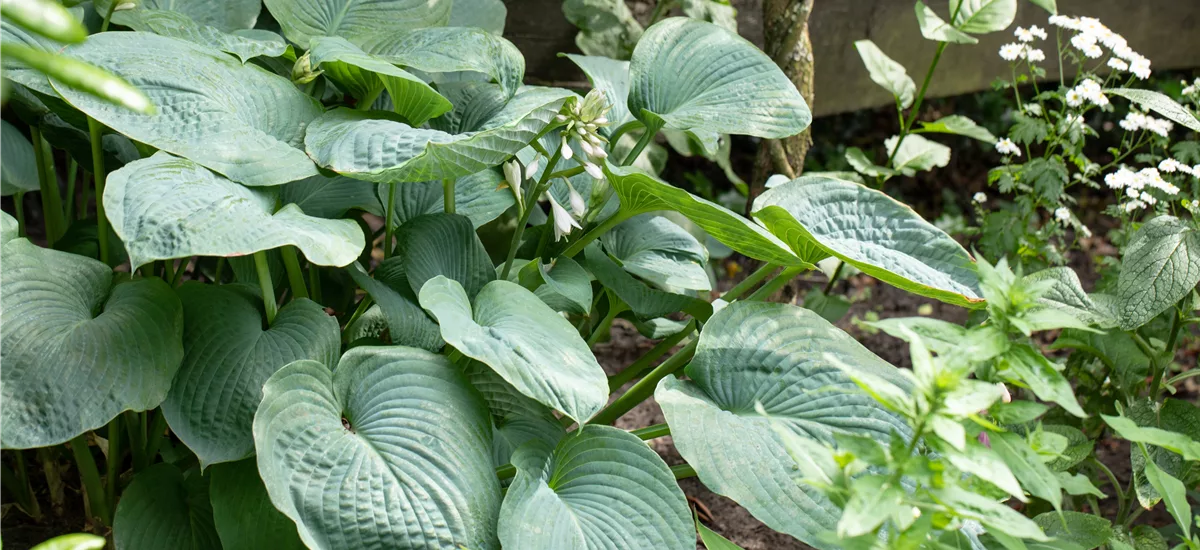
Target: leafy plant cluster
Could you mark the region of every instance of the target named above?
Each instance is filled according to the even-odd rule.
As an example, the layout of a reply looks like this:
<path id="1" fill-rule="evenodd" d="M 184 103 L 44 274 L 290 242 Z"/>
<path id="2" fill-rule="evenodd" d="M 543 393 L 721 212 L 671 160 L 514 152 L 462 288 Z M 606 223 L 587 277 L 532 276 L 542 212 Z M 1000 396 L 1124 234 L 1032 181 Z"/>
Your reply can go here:
<path id="1" fill-rule="evenodd" d="M 771 527 L 820 548 L 1166 547 L 1166 538 L 1197 546 L 1186 489 L 1196 483 L 1196 405 L 1166 396 L 1193 371 L 1173 372 L 1174 350 L 1195 320 L 1197 279 L 1192 220 L 1161 214 L 1139 228 L 1120 268 L 1128 290 L 1088 294 L 1067 267 L 1032 273 L 972 258 L 953 238 L 880 190 L 825 174 L 775 184 L 753 202 L 751 220 L 661 179 L 657 135 L 695 145 L 718 162 L 731 134 L 777 139 L 803 132 L 812 116 L 799 92 L 771 59 L 727 28 L 691 17 L 666 17 L 637 32 L 627 56 L 569 55 L 593 83 L 588 93 L 523 84 L 524 59 L 501 34 L 503 5 L 493 1 L 264 0 L 277 29 L 256 28 L 264 7 L 255 0 L 222 0 L 220 6 L 165 2 L 61 4 L 30 0 L 3 3 L 4 74 L 8 105 L 27 129 L 4 122 L 3 193 L 17 196 L 15 215 L 0 214 L 0 413 L 4 492 L 25 515 L 40 518 L 41 491 L 61 510 L 71 461 L 91 523 L 120 548 L 654 548 L 735 547 L 693 518 L 677 479 L 694 476 Z M 831 260 L 906 291 L 973 310 L 967 326 L 923 318 L 878 321 L 873 327 L 910 341 L 914 369 L 896 369 L 811 309 L 765 301 L 795 277 Z M 1009 26 L 1016 0 L 958 0 L 947 24 L 918 2 L 921 27 L 948 41 Z M 660 343 L 615 374 L 605 374 L 592 350 L 619 317 Z M 1124 488 L 1094 456 L 1092 441 L 1108 430 L 1131 442 L 1135 479 Z M 762 265 L 715 301 L 708 259 L 726 246 Z M 667 423 L 626 431 L 611 424 L 651 396 L 662 407 Z M 898 135 L 880 179 L 925 165 L 898 152 L 924 144 L 915 133 Z M 1161 501 L 1178 523 L 1173 533 L 1133 525 L 1139 511 Z M 669 436 L 687 464 L 669 467 L 644 441 Z M 73 534 L 46 545 L 93 549 L 105 541 Z M 1101 517 L 1096 498 L 1120 499 L 1117 517 Z M 1045 356 L 1040 338 L 1055 333 L 1060 359 Z M 38 215 L 25 215 L 25 192 L 42 199 Z M 47 487 L 35 487 L 32 471 L 40 465 Z M 859 44 L 870 67 L 878 51 Z M 66 199 L 58 183 L 66 158 Z"/>

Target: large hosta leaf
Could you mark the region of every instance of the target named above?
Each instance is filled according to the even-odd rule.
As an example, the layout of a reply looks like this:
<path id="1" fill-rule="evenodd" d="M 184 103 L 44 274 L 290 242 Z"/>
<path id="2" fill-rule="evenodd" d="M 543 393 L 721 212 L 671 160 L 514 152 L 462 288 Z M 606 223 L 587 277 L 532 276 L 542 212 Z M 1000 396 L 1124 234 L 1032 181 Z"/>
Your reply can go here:
<path id="1" fill-rule="evenodd" d="M 311 65 L 319 68 L 345 91 L 359 99 L 370 97 L 381 89 L 386 89 L 391 99 L 393 110 L 414 126 L 419 126 L 429 119 L 440 115 L 451 109 L 451 103 L 418 77 L 407 72 L 384 60 L 368 54 L 341 37 L 319 37 L 312 40 L 309 52 Z"/>
<path id="2" fill-rule="evenodd" d="M 211 469 L 210 495 L 214 524 L 224 550 L 258 550 L 266 548 L 282 550 L 300 550 L 304 548 L 298 536 L 295 524 L 272 505 L 262 480 L 259 475 L 255 458 L 236 462 L 217 465 Z"/>
<path id="3" fill-rule="evenodd" d="M 630 63 L 630 81 L 629 110 L 643 122 L 654 124 L 661 120 L 667 128 L 778 138 L 794 135 L 804 130 L 811 121 L 811 112 L 796 87 L 769 57 L 752 44 L 734 33 L 715 25 L 688 18 L 669 18 L 650 27 L 637 44 Z"/>
<path id="4" fill-rule="evenodd" d="M 37 191 L 39 187 L 38 171 L 32 145 L 28 139 L 15 127 L 5 121 L 0 121 L 0 154 L 2 158 L 0 162 L 0 195 L 8 196 L 18 192 Z"/>
<path id="5" fill-rule="evenodd" d="M 299 361 L 284 367 L 269 379 L 253 425 L 260 472 L 274 506 L 297 523 L 302 541 L 312 549 L 467 548 L 481 550 L 497 549 L 495 525 L 500 505 L 500 490 L 491 459 L 491 428 L 486 407 L 460 371 L 443 357 L 422 350 L 394 347 L 356 347 L 345 353 L 334 372 L 314 361 Z"/>
<path id="6" fill-rule="evenodd" d="M 325 218 L 341 218 L 347 211 L 356 209 L 382 216 L 384 211 L 376 192 L 376 184 L 341 176 L 328 177 L 323 174 L 282 185 L 280 201 L 283 204 L 295 204 L 307 215 Z"/>
<path id="7" fill-rule="evenodd" d="M 587 266 L 601 284 L 624 301 L 638 318 L 647 320 L 661 317 L 681 311 L 685 311 L 694 317 L 704 320 L 711 316 L 712 310 L 711 304 L 692 295 L 671 292 L 650 287 L 645 283 L 637 280 L 619 266 L 597 245 L 593 245 L 584 250 Z"/>
<path id="8" fill-rule="evenodd" d="M 634 549 L 690 550 L 695 549 L 695 536 L 686 500 L 668 467 L 656 453 L 637 437 L 623 430 L 607 426 L 590 425 L 562 439 L 555 448 L 534 443 L 520 448 L 512 460 L 518 472 L 504 499 L 499 524 L 500 538 L 505 547 L 532 550 L 585 549 L 596 550 L 613 548 Z"/>
<path id="9" fill-rule="evenodd" d="M 115 32 L 96 34 L 83 43 L 68 48 L 67 54 L 111 71 L 144 91 L 157 108 L 156 114 L 142 115 L 56 83 L 57 92 L 75 107 L 109 127 L 136 140 L 188 158 L 245 185 L 277 185 L 317 174 L 316 169 L 300 149 L 307 124 L 321 113 L 321 105 L 286 79 L 251 64 L 244 65 L 219 51 L 174 38 L 139 32 Z"/>
<path id="10" fill-rule="evenodd" d="M 570 92 L 552 88 L 527 87 L 518 92 L 510 101 L 471 131 L 454 135 L 438 130 L 413 127 L 398 121 L 375 118 L 369 113 L 345 109 L 336 109 L 317 119 L 309 127 L 305 142 L 308 153 L 321 166 L 353 178 L 384 183 L 429 181 L 471 175 L 500 164 L 532 141 L 551 121 Z"/>
<path id="11" fill-rule="evenodd" d="M 426 28 L 403 33 L 382 33 L 365 40 L 362 45 L 365 51 L 402 66 L 428 73 L 446 73 L 469 72 L 480 73 L 496 83 L 504 90 L 506 99 L 517 92 L 523 80 L 525 67 L 524 57 L 512 43 L 497 35 L 478 28 L 450 27 Z"/>
<path id="12" fill-rule="evenodd" d="M 1187 295 L 1200 281 L 1200 232 L 1193 224 L 1172 216 L 1160 216 L 1144 224 L 1135 234 L 1125 252 L 1118 280 L 1118 320 L 1123 331 L 1133 329 L 1146 323 Z"/>
<path id="13" fill-rule="evenodd" d="M 288 205 L 276 211 L 277 190 L 246 188 L 191 161 L 160 152 L 147 159 L 134 162 L 109 175 L 104 198 L 107 216 L 114 230 L 126 244 L 132 265 L 136 267 L 155 260 L 193 256 L 240 256 L 291 244 L 300 249 L 308 260 L 316 264 L 342 266 L 356 260 L 365 244 L 362 230 L 352 220 L 329 220 L 306 215 L 296 206 Z"/>
<path id="14" fill-rule="evenodd" d="M 799 178 L 768 190 L 756 200 L 754 214 L 774 233 L 782 237 L 801 258 L 813 263 L 831 254 L 866 273 L 905 290 L 958 305 L 978 308 L 983 301 L 978 290 L 978 277 L 969 254 L 947 234 L 924 220 L 910 208 L 882 193 L 851 182 L 817 176 Z"/>
<path id="15" fill-rule="evenodd" d="M 512 463 L 512 453 L 528 441 L 537 440 L 552 448 L 565 433 L 564 427 L 549 408 L 522 394 L 487 366 L 477 361 L 471 361 L 464 371 L 471 384 L 484 398 L 490 411 L 493 425 L 493 460 L 497 467 Z"/>
<path id="16" fill-rule="evenodd" d="M 404 258 L 394 257 L 384 261 L 375 270 L 373 278 L 359 264 L 354 263 L 347 269 L 356 284 L 373 298 L 382 312 L 387 326 L 389 339 L 392 343 L 434 351 L 440 350 L 444 344 L 437 326 L 419 306 L 416 294 L 411 287 L 404 269 Z"/>
<path id="17" fill-rule="evenodd" d="M 455 201 L 456 213 L 467 217 L 477 229 L 494 220 L 516 203 L 511 190 L 501 187 L 505 177 L 497 170 L 489 169 L 475 174 L 458 178 L 455 183 Z M 441 181 L 403 183 L 396 186 L 394 197 L 395 225 L 401 225 L 417 216 L 444 212 L 444 187 Z M 378 184 L 377 192 L 379 200 L 385 205 L 391 192 L 390 184 Z"/>
<path id="18" fill-rule="evenodd" d="M 208 480 L 195 468 L 183 473 L 173 464 L 158 463 L 139 473 L 122 493 L 114 516 L 113 535 L 116 547 L 125 550 L 153 550 L 169 548 L 183 550 L 207 550 L 221 547 L 213 521 L 213 511 L 209 496 Z"/>
<path id="19" fill-rule="evenodd" d="M 405 273 L 414 294 L 419 294 L 426 282 L 438 276 L 444 276 L 458 282 L 471 300 L 489 282 L 496 278 L 495 269 L 488 254 L 469 219 L 462 215 L 441 213 L 422 216 L 410 220 L 402 226 L 397 236 L 398 247 L 397 255 L 403 258 Z"/>
<path id="20" fill-rule="evenodd" d="M 602 236 L 601 240 L 609 254 L 617 260 L 625 270 L 663 289 L 711 290 L 711 284 L 705 268 L 708 261 L 708 251 L 686 230 L 663 216 L 644 214 L 626 220 Z"/>
<path id="21" fill-rule="evenodd" d="M 455 27 L 476 27 L 481 28 L 493 34 L 502 36 L 507 16 L 507 8 L 502 0 L 458 0 L 453 2 L 448 26 Z"/>
<path id="22" fill-rule="evenodd" d="M 182 335 L 183 317 L 181 305 L 168 285 L 155 277 L 113 285 L 113 273 L 106 264 L 80 256 L 38 247 L 23 239 L 14 239 L 2 245 L 3 267 L 0 271 L 0 362 L 4 366 L 0 373 L 0 421 L 5 425 L 0 442 L 4 448 L 30 448 L 54 445 L 101 426 L 124 410 L 143 411 L 161 404 L 183 357 Z"/>
<path id="23" fill-rule="evenodd" d="M 448 0 L 263 0 L 267 8 L 279 23 L 288 39 L 307 49 L 312 38 L 323 36 L 340 36 L 356 43 L 375 33 L 390 34 L 411 29 L 445 25 L 449 20 L 452 2 Z"/>
<path id="24" fill-rule="evenodd" d="M 244 36 L 223 32 L 215 27 L 199 24 L 183 12 L 152 9 L 134 9 L 115 12 L 111 21 L 138 31 L 142 31 L 177 38 L 234 55 L 244 63 L 252 58 L 260 56 L 277 57 L 283 55 L 287 50 L 288 46 L 279 35 L 273 35 L 273 40 L 265 40 L 250 36 Z"/>
<path id="25" fill-rule="evenodd" d="M 791 251 L 786 244 L 777 237 L 743 217 L 717 204 L 691 194 L 638 169 L 609 164 L 606 168 L 608 178 L 620 199 L 622 214 L 629 215 L 662 210 L 677 211 L 709 233 L 712 237 L 736 251 L 753 258 L 782 265 L 800 265 L 805 263 Z"/>
<path id="26" fill-rule="evenodd" d="M 254 453 L 254 443 L 251 431 L 254 414 L 261 399 L 263 385 L 272 374 L 288 363 L 303 359 L 319 361 L 332 368 L 341 349 L 338 321 L 325 313 L 320 305 L 307 299 L 293 300 L 280 309 L 273 323 L 265 330 L 261 295 L 251 288 L 238 285 L 215 286 L 191 282 L 183 285 L 177 292 L 184 307 L 184 359 L 162 408 L 171 429 L 197 456 L 202 468 L 214 463 L 240 460 Z"/>
<path id="27" fill-rule="evenodd" d="M 770 423 L 809 439 L 833 443 L 833 434 L 841 432 L 871 437 L 886 443 L 893 431 L 908 435 L 908 426 L 859 389 L 839 368 L 829 363 L 832 358 L 907 388 L 907 384 L 894 368 L 868 351 L 851 337 L 807 309 L 782 304 L 739 302 L 725 307 L 704 326 L 693 361 L 685 370 L 691 381 L 668 377 L 660 383 L 655 394 L 670 426 L 675 445 L 707 487 L 736 501 L 772 528 L 792 535 L 809 544 L 819 544 L 816 535 L 835 528 L 839 511 L 820 491 L 795 480 L 795 464 Z M 770 419 L 754 411 L 760 403 Z"/>
<path id="28" fill-rule="evenodd" d="M 426 283 L 419 293 L 420 304 L 437 319 L 446 342 L 465 355 L 486 364 L 522 393 L 582 423 L 593 416 L 607 401 L 607 378 L 587 345 L 572 325 L 525 288 L 507 281 L 494 281 L 485 285 L 475 298 L 473 306 L 462 286 L 456 281 L 438 276 Z"/>
<path id="29" fill-rule="evenodd" d="M 150 10 L 171 11 L 183 14 L 201 25 L 207 25 L 226 32 L 230 32 L 241 29 L 250 29 L 255 26 L 262 7 L 262 0 L 209 0 L 205 2 L 196 2 L 192 0 L 141 0 L 132 4 L 137 7 L 131 11 Z M 112 1 L 116 1 L 119 5 L 126 3 L 122 0 L 96 0 L 94 4 L 99 14 L 107 13 Z M 117 14 L 128 13 L 124 11 L 118 11 L 113 14 L 116 22 Z"/>

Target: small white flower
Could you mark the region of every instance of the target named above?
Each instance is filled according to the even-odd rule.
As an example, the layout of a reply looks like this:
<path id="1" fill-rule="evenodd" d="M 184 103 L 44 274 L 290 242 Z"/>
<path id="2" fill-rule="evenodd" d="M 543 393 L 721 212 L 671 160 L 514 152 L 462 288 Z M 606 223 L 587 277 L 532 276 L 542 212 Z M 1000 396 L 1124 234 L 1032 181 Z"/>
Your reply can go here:
<path id="1" fill-rule="evenodd" d="M 582 219 L 586 212 L 586 202 L 573 186 L 567 180 L 567 184 L 569 192 L 569 203 L 575 216 Z"/>
<path id="2" fill-rule="evenodd" d="M 1020 148 L 1009 138 L 1002 138 L 996 142 L 995 147 L 998 152 L 1003 155 L 1011 155 L 1020 156 L 1021 154 Z"/>
<path id="3" fill-rule="evenodd" d="M 987 201 L 987 195 L 982 192 L 978 192 L 973 195 L 973 200 L 975 203 L 982 204 Z"/>
<path id="4" fill-rule="evenodd" d="M 1068 222 L 1071 218 L 1071 214 L 1068 208 L 1064 207 L 1058 207 L 1054 212 L 1055 217 L 1060 223 L 1064 223 Z"/>
<path id="5" fill-rule="evenodd" d="M 1032 42 L 1034 39 L 1034 35 L 1032 31 L 1019 26 L 1014 32 L 1014 35 L 1022 42 Z"/>
<path id="6" fill-rule="evenodd" d="M 1046 30 L 1036 25 L 1030 26 L 1029 32 L 1034 36 L 1040 39 L 1044 40 L 1048 38 L 1048 35 Z"/>
<path id="7" fill-rule="evenodd" d="M 561 206 L 550 193 L 544 194 L 550 202 L 554 226 L 555 240 L 557 243 L 563 237 L 569 234 L 573 228 L 577 229 L 582 228 L 565 208 Z"/>
<path id="8" fill-rule="evenodd" d="M 565 136 L 563 137 L 561 148 L 561 156 L 565 159 L 571 159 L 574 154 L 573 150 L 570 146 Z"/>
<path id="9" fill-rule="evenodd" d="M 1125 204 L 1124 208 L 1127 213 L 1132 212 L 1136 210 L 1144 208 L 1146 204 L 1138 200 L 1134 200 Z"/>
<path id="10" fill-rule="evenodd" d="M 913 506 L 911 513 L 913 518 L 916 519 L 920 518 L 922 514 L 921 510 L 917 507 Z"/>
<path id="11" fill-rule="evenodd" d="M 601 168 L 594 163 L 584 161 L 584 167 L 585 171 L 591 176 L 596 179 L 604 179 L 604 174 Z"/>
<path id="12" fill-rule="evenodd" d="M 1181 90 L 1182 95 L 1187 96 L 1192 95 L 1196 93 L 1197 89 L 1194 85 L 1188 85 Z"/>
<path id="13" fill-rule="evenodd" d="M 1159 163 L 1158 170 L 1164 172 L 1173 173 L 1179 171 L 1182 167 L 1190 171 L 1190 168 L 1172 158 L 1166 158 Z"/>
<path id="14" fill-rule="evenodd" d="M 1104 107 L 1110 104 L 1109 100 L 1104 94 L 1102 89 L 1099 83 L 1090 79 L 1085 79 L 1067 94 L 1067 103 L 1071 106 L 1079 106 L 1072 103 L 1072 100 L 1082 102 L 1080 98 L 1084 99 L 1098 106 Z M 1073 99 L 1071 92 L 1075 92 Z"/>
<path id="15" fill-rule="evenodd" d="M 1032 63 L 1043 62 L 1046 58 L 1044 53 L 1041 49 L 1027 48 L 1024 54 L 1025 59 Z"/>
<path id="16" fill-rule="evenodd" d="M 1077 49 L 1082 50 L 1090 46 L 1096 45 L 1097 41 L 1097 37 L 1093 34 L 1087 33 L 1081 33 L 1071 37 L 1070 44 Z"/>
<path id="17" fill-rule="evenodd" d="M 1116 172 L 1105 175 L 1105 181 L 1108 187 L 1112 189 L 1121 189 L 1132 185 L 1136 180 L 1136 174 L 1130 170 L 1123 167 Z"/>
<path id="18" fill-rule="evenodd" d="M 1000 56 L 1005 60 L 1010 61 L 1014 61 L 1020 58 L 1025 48 L 1024 44 L 1016 43 L 1011 43 L 1002 46 L 999 51 Z"/>
<path id="19" fill-rule="evenodd" d="M 1131 61 L 1140 55 L 1132 50 L 1133 49 L 1126 44 L 1118 45 L 1113 48 L 1113 54 L 1122 59 L 1127 61 Z"/>
<path id="20" fill-rule="evenodd" d="M 1078 107 L 1082 105 L 1084 100 L 1080 93 L 1076 89 L 1072 89 L 1067 91 L 1065 98 L 1066 104 L 1071 107 Z"/>
<path id="21" fill-rule="evenodd" d="M 1140 79 L 1145 80 L 1151 75 L 1150 65 L 1150 61 L 1144 57 L 1138 56 L 1130 61 L 1130 72 L 1131 72 Z"/>
<path id="22" fill-rule="evenodd" d="M 1128 187 L 1126 190 L 1126 195 L 1127 195 L 1132 198 L 1136 198 L 1139 196 L 1140 192 L 1136 189 L 1133 187 Z"/>
<path id="23" fill-rule="evenodd" d="M 1118 71 L 1124 71 L 1128 70 L 1129 66 L 1125 61 L 1117 57 L 1113 57 L 1108 60 L 1107 65 L 1111 68 Z"/>
<path id="24" fill-rule="evenodd" d="M 1155 117 L 1147 117 L 1147 121 L 1145 125 L 1145 129 L 1163 137 L 1168 137 L 1170 132 L 1173 128 L 1173 123 L 1167 120 L 1154 118 Z"/>
<path id="25" fill-rule="evenodd" d="M 1103 49 L 1098 45 L 1093 44 L 1081 50 L 1085 56 L 1091 59 L 1097 59 L 1103 56 Z"/>
<path id="26" fill-rule="evenodd" d="M 1072 30 L 1077 30 L 1079 27 L 1079 23 L 1078 19 L 1066 16 L 1058 15 L 1054 15 L 1049 18 L 1049 24 Z"/>
<path id="27" fill-rule="evenodd" d="M 1155 197 L 1147 192 L 1142 192 L 1140 195 L 1140 200 L 1150 205 L 1156 204 L 1157 200 Z"/>
<path id="28" fill-rule="evenodd" d="M 1145 128 L 1149 118 L 1144 114 L 1132 111 L 1123 119 L 1119 123 L 1120 126 L 1127 131 L 1136 131 Z"/>

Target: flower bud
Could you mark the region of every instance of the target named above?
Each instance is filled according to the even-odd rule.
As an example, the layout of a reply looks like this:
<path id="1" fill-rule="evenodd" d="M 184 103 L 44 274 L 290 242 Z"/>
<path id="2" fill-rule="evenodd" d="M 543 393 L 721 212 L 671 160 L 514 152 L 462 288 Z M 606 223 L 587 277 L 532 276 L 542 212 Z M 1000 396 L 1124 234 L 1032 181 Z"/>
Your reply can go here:
<path id="1" fill-rule="evenodd" d="M 299 84 L 306 84 L 314 80 L 324 72 L 316 69 L 312 68 L 309 52 L 306 52 L 296 60 L 291 72 L 291 78 L 294 83 Z"/>
<path id="2" fill-rule="evenodd" d="M 584 167 L 585 171 L 591 176 L 596 179 L 604 179 L 604 174 L 601 168 L 594 163 L 584 161 Z"/>
<path id="3" fill-rule="evenodd" d="M 571 159 L 574 154 L 573 150 L 570 146 L 567 139 L 564 138 L 562 141 L 561 148 L 561 156 L 565 159 Z"/>

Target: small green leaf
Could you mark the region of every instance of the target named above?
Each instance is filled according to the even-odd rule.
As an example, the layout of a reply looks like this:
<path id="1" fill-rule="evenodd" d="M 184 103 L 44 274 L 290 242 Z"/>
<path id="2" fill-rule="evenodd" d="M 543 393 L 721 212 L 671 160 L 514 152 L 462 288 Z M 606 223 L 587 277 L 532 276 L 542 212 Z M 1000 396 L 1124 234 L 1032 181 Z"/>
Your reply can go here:
<path id="1" fill-rule="evenodd" d="M 695 519 L 696 528 L 702 542 L 707 550 L 743 550 L 743 549 L 701 523 L 697 516 Z"/>
<path id="2" fill-rule="evenodd" d="M 1057 479 L 1061 487 L 1070 495 L 1079 496 L 1091 495 L 1101 499 L 1108 498 L 1101 490 L 1097 488 L 1087 476 L 1081 473 L 1071 474 L 1067 472 L 1056 472 Z"/>
<path id="3" fill-rule="evenodd" d="M 965 447 L 964 451 L 959 451 L 943 446 L 941 450 L 951 464 L 956 468 L 990 483 L 1022 502 L 1028 501 L 1023 492 L 1021 486 L 1000 453 L 971 440 Z"/>
<path id="4" fill-rule="evenodd" d="M 0 121 L 0 174 L 0 195 L 9 196 L 19 192 L 39 191 L 40 187 L 38 172 L 32 144 L 17 128 L 5 121 Z"/>
<path id="5" fill-rule="evenodd" d="M 458 0 L 453 2 L 448 27 L 478 27 L 498 36 L 503 34 L 505 24 L 507 16 L 507 8 L 502 0 Z"/>
<path id="6" fill-rule="evenodd" d="M 1029 0 L 1034 4 L 1044 9 L 1050 13 L 1054 15 L 1058 14 L 1057 4 L 1056 0 Z"/>
<path id="7" fill-rule="evenodd" d="M 913 176 L 920 171 L 931 170 L 936 167 L 944 167 L 949 163 L 951 152 L 950 148 L 917 135 L 909 135 L 901 143 L 898 136 L 893 136 L 885 141 L 885 145 L 890 155 L 895 150 L 892 163 L 893 169 L 907 176 Z M 895 149 L 899 142 L 899 150 Z"/>
<path id="8" fill-rule="evenodd" d="M 1119 322 L 1123 330 L 1135 329 L 1148 322 L 1165 310 L 1171 307 L 1194 289 L 1200 281 L 1200 232 L 1191 223 L 1172 216 L 1165 215 L 1157 217 L 1142 225 L 1134 235 L 1125 250 L 1117 285 Z"/>
<path id="9" fill-rule="evenodd" d="M 376 184 L 339 176 L 328 177 L 323 175 L 317 175 L 281 186 L 280 199 L 281 204 L 296 204 L 306 215 L 330 219 L 342 218 L 349 210 L 360 210 L 382 216 L 384 211 L 376 192 Z"/>
<path id="10" fill-rule="evenodd" d="M 1191 507 L 1187 500 L 1187 489 L 1181 481 L 1163 471 L 1149 456 L 1145 447 L 1139 443 L 1142 453 L 1146 457 L 1144 474 L 1149 482 L 1161 496 L 1166 506 L 1167 510 L 1176 521 L 1183 534 L 1185 540 L 1191 539 L 1191 527 L 1192 521 Z"/>
<path id="11" fill-rule="evenodd" d="M 915 12 L 922 35 L 927 39 L 942 42 L 965 44 L 974 44 L 979 43 L 977 39 L 955 28 L 940 18 L 937 13 L 919 0 L 915 3 Z"/>
<path id="12" fill-rule="evenodd" d="M 185 550 L 207 550 L 221 546 L 214 524 L 213 511 L 209 496 L 208 479 L 204 478 L 196 468 L 183 473 L 172 464 L 160 463 L 151 466 L 136 475 L 128 487 L 123 490 L 114 516 L 113 533 L 115 547 L 130 550 L 158 550 L 166 548 Z"/>
<path id="13" fill-rule="evenodd" d="M 711 285 L 706 269 L 708 258 L 707 250 L 688 232 L 665 217 L 648 214 L 644 214 L 628 219 L 600 237 L 605 249 L 628 272 L 664 290 L 680 289 L 702 291 L 711 290 Z"/>
<path id="14" fill-rule="evenodd" d="M 1057 511 L 1061 512 L 1062 492 L 1058 476 L 1047 467 L 1037 453 L 1031 449 L 1023 437 L 1011 432 L 998 432 L 989 434 L 991 447 L 1008 466 L 1023 488 L 1031 494 L 1050 503 Z"/>
<path id="15" fill-rule="evenodd" d="M 1185 460 L 1200 461 L 1200 441 L 1197 441 L 1186 435 L 1154 427 L 1145 427 L 1139 426 L 1128 418 L 1121 416 L 1100 415 L 1104 420 L 1119 436 L 1132 442 L 1149 444 L 1161 447 L 1183 456 Z"/>
<path id="16" fill-rule="evenodd" d="M 143 114 L 153 114 L 156 110 L 154 102 L 136 86 L 126 80 L 92 64 L 76 60 L 73 55 L 57 55 L 31 47 L 3 41 L 0 45 L 0 53 L 10 61 L 14 60 L 43 74 L 57 84 L 56 89 L 80 93 L 93 100 L 99 100 L 107 106 L 113 106 Z"/>
<path id="17" fill-rule="evenodd" d="M 1055 365 L 1035 349 L 1026 344 L 1014 344 L 1001 358 L 1001 365 L 1027 386 L 1040 399 L 1057 403 L 1070 413 L 1081 418 L 1087 418 L 1086 414 L 1079 405 L 1071 385 L 1055 367 Z"/>
<path id="18" fill-rule="evenodd" d="M 843 511 L 842 518 L 838 521 L 837 532 L 839 537 L 852 538 L 872 534 L 875 530 L 903 507 L 904 491 L 901 487 L 891 484 L 882 476 L 863 476 L 852 481 L 853 492 Z"/>
<path id="19" fill-rule="evenodd" d="M 552 264 L 543 264 L 539 261 L 531 262 L 526 269 L 535 270 L 545 284 L 537 287 L 534 293 L 556 311 L 566 311 L 579 315 L 588 315 L 593 302 L 592 277 L 579 263 L 568 257 L 557 257 Z"/>
<path id="20" fill-rule="evenodd" d="M 1000 31 L 1006 29 L 1014 21 L 1017 10 L 1017 0 L 949 0 L 949 11 L 954 14 L 953 21 L 954 26 L 964 32 L 975 34 L 982 34 Z"/>
<path id="21" fill-rule="evenodd" d="M 992 133 L 969 118 L 959 115 L 950 115 L 931 122 L 921 122 L 921 132 L 954 134 L 969 137 L 991 145 L 998 140 Z"/>
<path id="22" fill-rule="evenodd" d="M 856 147 L 851 147 L 846 149 L 845 158 L 855 171 L 863 175 L 870 177 L 885 177 L 889 178 L 899 173 L 887 167 L 877 165 L 867 156 L 865 152 Z"/>
<path id="23" fill-rule="evenodd" d="M 916 91 L 916 86 L 904 67 L 887 56 L 871 40 L 860 40 L 855 42 L 854 46 L 867 69 L 872 80 L 894 96 L 902 109 L 907 109 L 912 105 Z"/>

